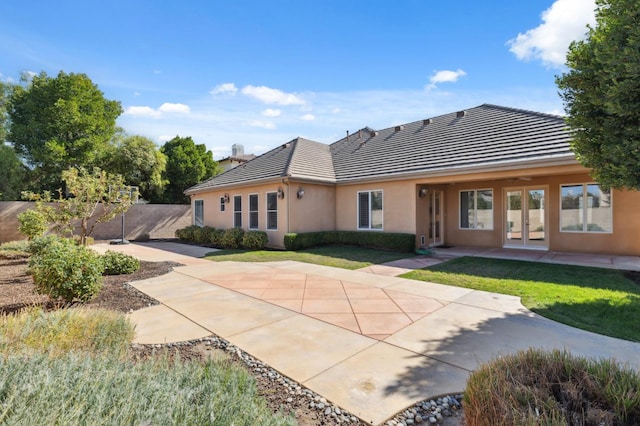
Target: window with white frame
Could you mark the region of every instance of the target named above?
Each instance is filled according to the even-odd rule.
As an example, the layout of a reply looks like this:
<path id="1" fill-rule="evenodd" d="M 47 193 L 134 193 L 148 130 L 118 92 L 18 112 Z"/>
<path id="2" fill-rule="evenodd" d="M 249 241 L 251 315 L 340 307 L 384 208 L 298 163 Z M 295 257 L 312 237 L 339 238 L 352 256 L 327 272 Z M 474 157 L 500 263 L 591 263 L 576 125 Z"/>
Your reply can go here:
<path id="1" fill-rule="evenodd" d="M 203 225 L 204 227 L 204 201 L 202 200 L 195 200 L 194 203 L 194 225 L 202 227 Z"/>
<path id="2" fill-rule="evenodd" d="M 590 183 L 588 184 L 575 184 L 561 185 L 561 200 L 560 223 L 560 230 L 564 232 L 579 232 L 612 233 L 612 194 L 609 188 L 601 188 L 597 183 Z"/>
<path id="3" fill-rule="evenodd" d="M 249 229 L 258 229 L 259 225 L 258 199 L 258 194 L 249 194 Z"/>
<path id="4" fill-rule="evenodd" d="M 238 195 L 237 195 L 235 196 L 234 197 L 234 227 L 241 228 L 242 226 L 242 196 Z"/>
<path id="5" fill-rule="evenodd" d="M 267 208 L 267 230 L 277 230 L 278 226 L 278 219 L 277 192 L 271 192 L 266 194 Z"/>
<path id="6" fill-rule="evenodd" d="M 225 210 L 225 197 L 220 197 L 219 205 L 220 207 L 220 212 L 224 212 Z"/>
<path id="7" fill-rule="evenodd" d="M 460 209 L 460 229 L 482 229 L 489 230 L 493 229 L 493 189 L 482 189 L 480 190 L 470 190 L 460 191 L 459 203 Z"/>
<path id="8" fill-rule="evenodd" d="M 367 230 L 383 230 L 383 191 L 379 190 L 374 191 L 361 191 L 357 193 L 358 211 L 358 229 Z"/>

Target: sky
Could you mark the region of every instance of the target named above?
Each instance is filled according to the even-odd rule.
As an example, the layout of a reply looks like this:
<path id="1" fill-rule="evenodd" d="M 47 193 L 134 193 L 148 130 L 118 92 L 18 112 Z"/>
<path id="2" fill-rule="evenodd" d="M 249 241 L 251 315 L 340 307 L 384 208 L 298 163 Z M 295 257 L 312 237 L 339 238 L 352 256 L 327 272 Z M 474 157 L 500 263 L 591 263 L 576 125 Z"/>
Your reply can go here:
<path id="1" fill-rule="evenodd" d="M 364 127 L 381 129 L 489 103 L 560 115 L 565 111 L 554 78 L 565 71 L 565 56 L 569 42 L 585 38 L 588 25 L 595 25 L 595 0 L 456 0 L 297 0 L 188 0 L 178 1 L 124 0 L 97 1 L 73 0 L 16 2 L 8 0 L 0 2 L 0 81 L 17 83 L 23 73 L 86 73 L 108 99 L 120 101 L 124 111 L 116 123 L 128 133 L 149 137 L 159 145 L 178 135 L 206 145 L 217 160 L 230 155 L 232 144 L 243 144 L 245 153 L 261 154 L 298 136 L 329 144 Z"/>

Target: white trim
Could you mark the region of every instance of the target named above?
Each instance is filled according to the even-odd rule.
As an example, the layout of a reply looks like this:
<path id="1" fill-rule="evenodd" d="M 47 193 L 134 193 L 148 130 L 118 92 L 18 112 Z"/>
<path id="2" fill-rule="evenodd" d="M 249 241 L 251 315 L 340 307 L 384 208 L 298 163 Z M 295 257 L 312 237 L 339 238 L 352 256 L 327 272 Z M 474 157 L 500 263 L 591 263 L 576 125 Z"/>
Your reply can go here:
<path id="1" fill-rule="evenodd" d="M 265 193 L 265 230 L 268 232 L 278 232 L 279 215 L 279 211 L 278 204 L 279 200 L 277 196 L 277 191 L 270 191 Z M 269 213 L 274 211 L 276 212 L 276 228 L 269 228 Z M 276 210 L 269 210 L 269 203 L 268 199 L 270 194 L 275 194 L 276 204 Z"/>
<path id="2" fill-rule="evenodd" d="M 201 199 L 194 199 L 193 206 L 193 225 L 194 225 L 202 227 L 204 226 L 204 199 L 200 198 Z M 197 224 L 196 221 L 196 204 L 199 202 L 203 203 L 202 204 L 202 224 Z"/>
<path id="3" fill-rule="evenodd" d="M 551 244 L 550 220 L 550 191 L 548 183 L 540 185 L 512 186 L 503 187 L 502 197 L 503 199 L 502 208 L 502 234 L 503 248 L 507 248 L 548 251 Z M 544 244 L 537 245 L 529 242 L 528 231 L 525 231 L 525 219 L 525 213 L 529 212 L 528 192 L 532 190 L 540 190 L 544 191 Z M 517 191 L 521 192 L 521 222 L 522 231 L 521 244 L 511 244 L 507 243 L 507 231 L 506 222 L 507 224 L 506 214 L 508 207 L 507 193 L 511 191 Z"/>
<path id="4" fill-rule="evenodd" d="M 361 231 L 377 231 L 379 232 L 384 231 L 384 189 L 374 189 L 372 190 L 366 190 L 356 191 L 356 198 L 357 203 L 356 214 L 356 230 Z M 374 192 L 380 192 L 382 197 L 381 224 L 381 228 L 372 228 L 372 210 L 371 206 L 372 198 L 370 194 Z M 360 193 L 369 193 L 369 203 L 368 207 L 369 215 L 369 228 L 360 227 L 359 219 L 360 219 Z"/>
<path id="5" fill-rule="evenodd" d="M 613 224 L 614 217 L 613 208 L 614 210 L 613 196 L 614 192 L 613 187 L 609 189 L 611 198 L 610 203 L 611 214 L 610 215 L 610 231 L 593 231 L 585 230 L 588 224 L 586 219 L 587 211 L 585 206 L 582 219 L 583 225 L 583 230 L 563 230 L 562 227 L 562 186 L 582 186 L 582 194 L 584 198 L 587 185 L 597 185 L 602 187 L 598 182 L 579 182 L 577 183 L 567 183 L 559 185 L 559 209 L 558 224 L 559 232 L 568 234 L 609 235 L 613 235 L 614 223 Z"/>
<path id="6" fill-rule="evenodd" d="M 496 192 L 494 188 L 476 188 L 472 189 L 460 189 L 458 192 L 457 202 L 458 218 L 458 229 L 462 231 L 491 231 L 495 230 L 495 192 Z M 492 207 L 491 211 L 492 221 L 492 226 L 489 228 L 477 228 L 477 191 L 488 191 L 489 189 L 492 193 Z M 461 208 L 460 197 L 462 192 L 474 192 L 474 205 L 473 207 L 475 215 L 474 216 L 474 227 L 463 228 L 461 225 Z"/>
<path id="7" fill-rule="evenodd" d="M 248 217 L 248 223 L 247 225 L 249 230 L 258 230 L 260 229 L 259 224 L 260 224 L 259 217 L 259 193 L 249 193 L 248 195 L 247 193 Z M 258 217 L 258 226 L 256 227 L 252 227 L 251 224 L 251 213 L 256 213 Z M 257 210 L 253 211 L 251 209 L 251 196 L 254 196 L 254 194 L 257 198 Z"/>

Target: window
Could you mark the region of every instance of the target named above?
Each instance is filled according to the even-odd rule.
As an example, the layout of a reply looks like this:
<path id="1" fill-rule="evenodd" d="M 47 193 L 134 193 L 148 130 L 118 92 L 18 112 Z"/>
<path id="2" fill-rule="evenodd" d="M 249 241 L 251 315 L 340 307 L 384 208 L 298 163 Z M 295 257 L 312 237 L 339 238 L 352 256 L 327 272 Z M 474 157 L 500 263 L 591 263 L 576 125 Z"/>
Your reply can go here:
<path id="1" fill-rule="evenodd" d="M 278 225 L 277 196 L 277 192 L 266 193 L 267 199 L 267 230 L 277 230 Z"/>
<path id="2" fill-rule="evenodd" d="M 258 229 L 259 225 L 258 208 L 258 194 L 249 194 L 249 229 Z"/>
<path id="3" fill-rule="evenodd" d="M 483 190 L 476 190 L 460 191 L 460 229 L 485 229 L 489 230 L 493 229 L 493 190 L 489 189 Z"/>
<path id="4" fill-rule="evenodd" d="M 234 195 L 234 227 L 241 228 L 242 226 L 242 198 L 240 195 L 236 195 L 235 197 Z"/>
<path id="5" fill-rule="evenodd" d="M 224 212 L 225 210 L 225 199 L 224 197 L 220 197 L 220 212 Z"/>
<path id="6" fill-rule="evenodd" d="M 571 185 L 561 185 L 561 203 L 560 222 L 561 231 L 568 232 L 612 232 L 612 195 L 610 189 L 603 189 L 597 184 L 573 184 Z"/>
<path id="7" fill-rule="evenodd" d="M 379 190 L 377 191 L 368 191 L 358 192 L 358 229 L 383 230 L 383 192 Z"/>
<path id="8" fill-rule="evenodd" d="M 204 201 L 202 200 L 195 200 L 194 203 L 194 225 L 199 226 L 204 226 Z"/>

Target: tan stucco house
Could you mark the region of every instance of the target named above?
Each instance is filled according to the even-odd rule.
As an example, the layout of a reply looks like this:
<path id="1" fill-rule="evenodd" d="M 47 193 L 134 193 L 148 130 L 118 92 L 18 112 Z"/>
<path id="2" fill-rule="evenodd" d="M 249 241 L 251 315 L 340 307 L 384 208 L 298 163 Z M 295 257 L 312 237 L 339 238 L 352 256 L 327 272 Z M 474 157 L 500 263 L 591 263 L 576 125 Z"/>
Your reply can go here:
<path id="1" fill-rule="evenodd" d="M 477 107 L 381 130 L 364 128 L 329 145 L 297 138 L 247 162 L 186 190 L 191 199 L 195 224 L 224 228 L 237 227 L 267 231 L 271 246 L 282 247 L 284 234 L 329 230 L 412 233 L 416 235 L 416 248 L 442 245 L 500 247 L 542 250 L 640 255 L 640 193 L 603 188 L 589 176 L 589 171 L 579 164 L 570 148 L 570 134 L 562 117 L 486 104 Z"/>

